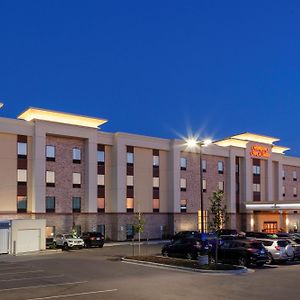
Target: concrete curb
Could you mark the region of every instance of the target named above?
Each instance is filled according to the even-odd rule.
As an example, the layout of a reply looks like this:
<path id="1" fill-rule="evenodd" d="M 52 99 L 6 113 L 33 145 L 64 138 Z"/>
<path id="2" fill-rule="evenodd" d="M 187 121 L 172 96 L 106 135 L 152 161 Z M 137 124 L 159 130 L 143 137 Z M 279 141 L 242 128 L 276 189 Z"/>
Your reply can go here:
<path id="1" fill-rule="evenodd" d="M 128 263 L 132 263 L 142 265 L 149 265 L 155 267 L 155 266 L 160 268 L 169 269 L 175 269 L 193 272 L 196 272 L 210 274 L 217 274 L 222 275 L 226 274 L 231 275 L 237 275 L 256 272 L 254 270 L 250 270 L 245 267 L 241 267 L 241 269 L 239 270 L 204 270 L 200 269 L 192 268 L 177 266 L 163 264 L 136 260 L 132 259 L 122 258 L 122 262 Z"/>
<path id="2" fill-rule="evenodd" d="M 39 251 L 29 252 L 19 253 L 15 255 L 12 256 L 23 256 L 38 255 L 42 255 L 40 256 L 44 255 L 55 254 L 62 252 L 62 249 L 57 249 L 58 248 L 54 249 L 48 249 Z"/>

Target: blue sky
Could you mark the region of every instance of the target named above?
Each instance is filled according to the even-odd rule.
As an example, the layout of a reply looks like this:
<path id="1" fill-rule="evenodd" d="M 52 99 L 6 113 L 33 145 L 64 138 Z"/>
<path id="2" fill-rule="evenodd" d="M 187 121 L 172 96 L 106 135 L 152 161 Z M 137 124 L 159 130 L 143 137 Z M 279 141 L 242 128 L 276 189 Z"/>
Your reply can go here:
<path id="1" fill-rule="evenodd" d="M 291 1 L 119 1 L 11 1 L 0 1 L 0 100 L 6 104 L 0 111 L 0 116 L 14 118 L 27 107 L 32 106 L 106 118 L 110 121 L 101 129 L 111 132 L 120 131 L 167 138 L 175 138 L 190 131 L 200 133 L 202 137 L 210 136 L 216 139 L 247 131 L 278 137 L 281 145 L 291 147 L 290 155 L 300 156 L 300 124 L 299 120 L 300 98 L 300 1 Z"/>

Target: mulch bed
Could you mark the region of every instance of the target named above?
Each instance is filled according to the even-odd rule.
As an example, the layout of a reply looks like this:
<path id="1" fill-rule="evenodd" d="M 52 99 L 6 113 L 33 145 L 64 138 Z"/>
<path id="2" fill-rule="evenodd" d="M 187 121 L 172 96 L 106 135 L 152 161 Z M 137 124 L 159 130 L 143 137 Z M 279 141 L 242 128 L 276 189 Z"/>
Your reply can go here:
<path id="1" fill-rule="evenodd" d="M 241 269 L 241 267 L 225 264 L 217 264 L 203 265 L 199 265 L 197 261 L 195 260 L 191 260 L 176 258 L 165 257 L 159 256 L 129 256 L 125 258 L 128 259 L 136 260 L 140 261 L 149 262 L 167 265 L 183 267 L 195 269 L 210 270 L 237 270 Z"/>

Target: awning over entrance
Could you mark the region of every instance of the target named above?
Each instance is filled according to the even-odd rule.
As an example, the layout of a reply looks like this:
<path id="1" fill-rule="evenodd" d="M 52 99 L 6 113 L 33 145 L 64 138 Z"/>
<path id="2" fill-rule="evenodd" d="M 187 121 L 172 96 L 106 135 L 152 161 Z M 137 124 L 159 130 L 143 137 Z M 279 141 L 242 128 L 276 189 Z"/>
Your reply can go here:
<path id="1" fill-rule="evenodd" d="M 248 203 L 250 204 L 246 204 L 246 209 L 249 210 L 270 211 L 279 210 L 299 210 L 300 208 L 300 203 Z"/>

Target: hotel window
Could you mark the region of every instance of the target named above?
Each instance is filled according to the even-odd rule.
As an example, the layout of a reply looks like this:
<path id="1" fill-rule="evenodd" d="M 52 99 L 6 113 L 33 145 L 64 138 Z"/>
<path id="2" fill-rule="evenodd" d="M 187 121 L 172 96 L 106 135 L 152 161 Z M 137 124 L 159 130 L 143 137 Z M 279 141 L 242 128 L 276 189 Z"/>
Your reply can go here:
<path id="1" fill-rule="evenodd" d="M 297 171 L 293 171 L 293 181 L 297 181 Z"/>
<path id="2" fill-rule="evenodd" d="M 73 188 L 80 188 L 81 186 L 81 174 L 79 173 L 73 173 Z"/>
<path id="3" fill-rule="evenodd" d="M 293 189 L 293 197 L 297 197 L 297 189 L 295 186 Z"/>
<path id="4" fill-rule="evenodd" d="M 185 199 L 181 199 L 180 204 L 180 210 L 182 213 L 187 211 L 187 200 Z"/>
<path id="5" fill-rule="evenodd" d="M 55 146 L 50 145 L 46 145 L 46 161 L 55 161 L 56 150 Z"/>
<path id="6" fill-rule="evenodd" d="M 81 197 L 72 197 L 72 208 L 73 212 L 81 212 Z"/>
<path id="7" fill-rule="evenodd" d="M 219 161 L 217 165 L 218 170 L 218 174 L 223 174 L 224 172 L 224 163 L 221 161 Z"/>
<path id="8" fill-rule="evenodd" d="M 253 165 L 253 175 L 260 175 L 260 166 L 258 165 Z"/>
<path id="9" fill-rule="evenodd" d="M 27 181 L 27 170 L 25 169 L 18 169 L 17 172 L 17 178 L 18 184 L 25 185 L 26 185 Z"/>
<path id="10" fill-rule="evenodd" d="M 99 224 L 101 225 L 97 225 L 97 232 L 100 232 L 104 237 L 105 235 L 105 224 Z"/>
<path id="11" fill-rule="evenodd" d="M 132 198 L 127 198 L 126 201 L 126 206 L 127 212 L 133 212 L 134 210 L 134 199 Z"/>
<path id="12" fill-rule="evenodd" d="M 285 172 L 286 171 L 282 170 L 282 179 L 285 180 Z"/>
<path id="13" fill-rule="evenodd" d="M 132 146 L 127 146 L 127 164 L 129 165 L 133 165 L 134 163 L 134 147 Z"/>
<path id="14" fill-rule="evenodd" d="M 187 168 L 187 159 L 183 157 L 181 157 L 180 160 L 180 164 L 181 170 L 186 170 Z"/>
<path id="15" fill-rule="evenodd" d="M 159 188 L 159 178 L 158 177 L 154 177 L 153 180 L 153 188 Z"/>
<path id="16" fill-rule="evenodd" d="M 181 191 L 186 191 L 186 179 L 182 178 L 180 180 L 180 185 Z"/>
<path id="17" fill-rule="evenodd" d="M 202 160 L 202 172 L 206 173 L 205 172 L 207 171 L 207 161 L 206 160 Z"/>
<path id="18" fill-rule="evenodd" d="M 105 210 L 105 198 L 97 198 L 97 211 L 100 212 L 104 212 Z"/>
<path id="19" fill-rule="evenodd" d="M 55 212 L 55 197 L 51 196 L 47 196 L 46 199 L 46 211 L 47 213 L 51 212 Z"/>
<path id="20" fill-rule="evenodd" d="M 97 154 L 97 159 L 98 165 L 103 165 L 105 161 L 105 152 L 103 151 L 99 151 L 98 149 Z"/>
<path id="21" fill-rule="evenodd" d="M 260 192 L 260 184 L 253 184 L 253 192 Z"/>
<path id="22" fill-rule="evenodd" d="M 160 202 L 160 200 L 158 199 L 153 199 L 153 212 L 159 212 Z"/>
<path id="23" fill-rule="evenodd" d="M 220 191 L 224 191 L 224 181 L 220 181 L 219 183 L 218 181 L 218 188 Z"/>
<path id="24" fill-rule="evenodd" d="M 127 175 L 126 182 L 127 182 L 127 186 L 131 186 L 131 188 L 134 184 L 134 177 L 131 175 Z"/>
<path id="25" fill-rule="evenodd" d="M 282 186 L 282 196 L 285 197 L 285 186 Z"/>
<path id="26" fill-rule="evenodd" d="M 17 145 L 17 150 L 18 158 L 26 158 L 27 156 L 27 143 L 22 142 L 18 142 Z"/>
<path id="27" fill-rule="evenodd" d="M 27 197 L 25 196 L 17 196 L 17 211 L 18 213 L 22 213 L 27 212 Z"/>
<path id="28" fill-rule="evenodd" d="M 207 191 L 207 183 L 206 179 L 203 179 L 202 182 L 202 191 L 205 192 Z"/>
<path id="29" fill-rule="evenodd" d="M 73 151 L 73 163 L 75 163 L 80 164 L 81 162 L 81 150 L 78 148 L 73 148 L 72 153 Z"/>
<path id="30" fill-rule="evenodd" d="M 102 175 L 98 174 L 97 177 L 97 185 L 100 186 L 104 186 L 105 184 L 105 179 L 104 175 Z"/>
<path id="31" fill-rule="evenodd" d="M 55 187 L 55 172 L 53 171 L 46 171 L 46 186 L 49 187 Z"/>
<path id="32" fill-rule="evenodd" d="M 153 166 L 158 167 L 159 165 L 159 156 L 155 155 L 153 157 Z"/>

